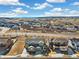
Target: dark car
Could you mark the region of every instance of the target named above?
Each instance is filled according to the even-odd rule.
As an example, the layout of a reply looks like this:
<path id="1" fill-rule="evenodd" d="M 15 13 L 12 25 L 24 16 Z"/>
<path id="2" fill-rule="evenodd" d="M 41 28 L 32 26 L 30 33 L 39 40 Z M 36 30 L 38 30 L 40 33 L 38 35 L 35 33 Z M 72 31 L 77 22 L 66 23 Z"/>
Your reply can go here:
<path id="1" fill-rule="evenodd" d="M 13 45 L 13 40 L 12 42 L 11 38 L 4 37 L 0 37 L 0 55 L 6 55 L 10 50 Z"/>
<path id="2" fill-rule="evenodd" d="M 78 51 L 79 51 L 79 38 L 72 38 L 71 41 L 72 41 L 72 45 L 73 45 L 75 50 Z"/>
<path id="3" fill-rule="evenodd" d="M 48 43 L 51 45 L 49 45 L 51 49 L 58 49 L 58 48 L 62 51 L 67 51 L 68 45 L 68 40 L 64 39 L 51 39 L 51 42 Z"/>
<path id="4" fill-rule="evenodd" d="M 44 39 L 37 38 L 34 38 L 30 39 L 26 39 L 25 43 L 25 47 L 28 53 L 32 55 L 38 55 L 39 54 L 44 55 L 48 55 L 48 54 L 50 51 L 48 47 L 45 43 Z"/>
<path id="5" fill-rule="evenodd" d="M 74 54 L 78 51 L 79 51 L 79 40 L 75 38 L 71 39 L 51 39 L 51 41 L 49 43 L 50 48 L 57 53 L 65 54 L 69 55 L 73 55 Z"/>

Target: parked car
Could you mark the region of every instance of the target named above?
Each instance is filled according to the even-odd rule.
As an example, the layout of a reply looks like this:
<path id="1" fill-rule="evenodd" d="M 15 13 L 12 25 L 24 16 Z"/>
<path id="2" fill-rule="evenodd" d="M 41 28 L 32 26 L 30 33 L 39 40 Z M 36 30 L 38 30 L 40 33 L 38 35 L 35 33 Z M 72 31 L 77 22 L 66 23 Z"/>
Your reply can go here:
<path id="1" fill-rule="evenodd" d="M 76 53 L 75 50 L 75 48 L 72 44 L 71 40 L 66 39 L 62 39 L 58 38 L 60 39 L 51 39 L 51 42 L 50 40 L 49 45 L 53 52 L 54 51 L 57 53 L 65 54 L 70 55 L 72 55 Z"/>
<path id="2" fill-rule="evenodd" d="M 50 51 L 47 45 L 46 45 L 44 40 L 39 38 L 34 38 L 30 39 L 27 40 L 27 38 L 25 42 L 25 47 L 28 53 L 32 55 L 40 55 L 38 54 L 43 55 L 48 55 L 48 54 Z"/>
<path id="3" fill-rule="evenodd" d="M 59 48 L 61 51 L 67 51 L 68 45 L 68 40 L 64 39 L 53 39 L 50 43 L 50 47 L 53 47 L 53 49 Z"/>
<path id="4" fill-rule="evenodd" d="M 10 50 L 14 43 L 12 39 L 11 41 L 11 38 L 5 37 L 0 37 L 0 55 L 6 55 Z"/>
<path id="5" fill-rule="evenodd" d="M 79 38 L 72 38 L 71 41 L 72 41 L 72 45 L 73 45 L 75 50 L 78 51 L 79 51 Z"/>
<path id="6" fill-rule="evenodd" d="M 77 28 L 75 29 L 79 30 L 79 25 L 75 25 L 74 28 Z"/>

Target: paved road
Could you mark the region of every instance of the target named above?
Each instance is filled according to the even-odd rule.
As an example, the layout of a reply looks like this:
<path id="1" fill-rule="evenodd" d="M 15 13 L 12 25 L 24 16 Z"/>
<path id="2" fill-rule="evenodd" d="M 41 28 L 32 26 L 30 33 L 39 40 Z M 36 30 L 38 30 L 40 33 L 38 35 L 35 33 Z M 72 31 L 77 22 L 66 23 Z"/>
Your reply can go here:
<path id="1" fill-rule="evenodd" d="M 0 27 L 1 30 L 0 33 L 3 34 L 11 28 L 4 27 Z"/>
<path id="2" fill-rule="evenodd" d="M 51 37 L 71 37 L 71 38 L 75 37 L 79 38 L 79 35 L 71 35 L 59 34 L 55 34 L 43 33 L 32 33 L 28 32 L 30 33 L 20 32 L 12 32 L 14 33 L 10 32 L 12 33 L 8 33 L 4 34 L 7 35 L 18 36 L 22 35 L 33 36 L 41 36 L 48 37 L 46 36 Z"/>
<path id="3" fill-rule="evenodd" d="M 0 35 L 6 34 L 5 35 L 18 36 L 22 35 L 33 36 L 41 36 L 48 37 L 46 36 L 50 37 L 54 36 L 55 37 L 78 37 L 79 39 L 79 35 L 75 35 L 69 34 L 71 35 L 67 34 L 69 35 L 61 34 L 53 34 L 49 33 L 51 34 L 47 33 L 34 33 L 26 32 L 28 33 L 24 32 L 16 32 L 6 33 L 6 31 L 7 31 L 11 28 L 0 27 L 0 29 L 2 29 L 0 32 L 1 34 Z"/>
<path id="4" fill-rule="evenodd" d="M 25 42 L 25 37 L 24 36 L 20 36 L 17 40 L 17 42 L 13 45 L 11 49 L 7 55 L 8 56 L 13 56 L 21 54 L 24 48 Z"/>

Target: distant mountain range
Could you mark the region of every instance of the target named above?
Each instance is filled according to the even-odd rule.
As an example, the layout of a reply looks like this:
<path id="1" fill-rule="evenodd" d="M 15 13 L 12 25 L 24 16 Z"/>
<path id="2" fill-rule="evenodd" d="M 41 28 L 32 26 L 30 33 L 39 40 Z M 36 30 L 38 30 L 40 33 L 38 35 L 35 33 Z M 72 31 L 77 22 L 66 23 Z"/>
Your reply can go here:
<path id="1" fill-rule="evenodd" d="M 79 18 L 79 16 L 57 16 L 51 17 L 52 16 L 48 17 L 24 17 L 22 18 L 25 19 L 39 19 L 43 18 L 44 20 L 44 18 L 48 19 L 57 18 Z M 19 19 L 23 17 L 19 17 L 18 18 L 14 17 L 16 18 L 12 17 L 14 18 L 6 17 L 0 17 L 0 21 L 4 21 L 9 20 Z"/>

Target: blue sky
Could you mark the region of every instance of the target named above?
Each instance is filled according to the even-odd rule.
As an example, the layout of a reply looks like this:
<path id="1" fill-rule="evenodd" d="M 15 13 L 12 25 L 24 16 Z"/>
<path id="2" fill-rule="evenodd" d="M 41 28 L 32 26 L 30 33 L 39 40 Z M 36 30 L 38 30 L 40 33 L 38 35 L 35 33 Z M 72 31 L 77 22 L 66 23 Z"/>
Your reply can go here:
<path id="1" fill-rule="evenodd" d="M 79 16 L 79 0 L 0 0 L 0 17 L 38 17 L 53 16 Z"/>

